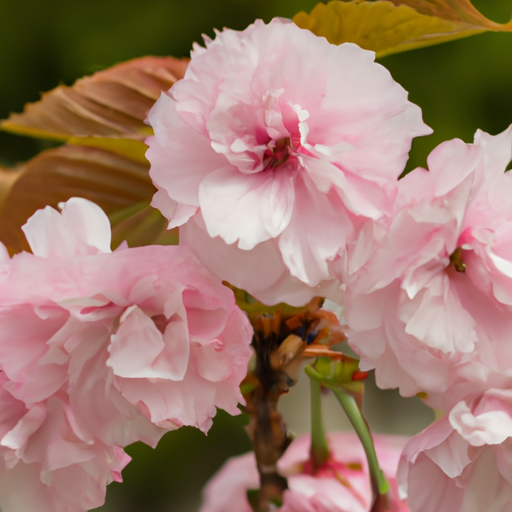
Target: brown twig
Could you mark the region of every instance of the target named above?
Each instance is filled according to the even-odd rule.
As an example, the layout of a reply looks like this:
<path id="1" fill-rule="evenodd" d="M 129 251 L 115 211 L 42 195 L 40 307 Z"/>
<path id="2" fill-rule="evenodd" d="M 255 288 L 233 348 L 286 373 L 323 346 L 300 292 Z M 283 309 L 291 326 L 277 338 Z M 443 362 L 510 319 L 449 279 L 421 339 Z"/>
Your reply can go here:
<path id="1" fill-rule="evenodd" d="M 320 310 L 322 299 L 314 299 L 309 305 L 300 310 L 283 314 L 279 308 L 265 313 L 247 311 L 254 329 L 253 345 L 255 352 L 255 367 L 248 377 L 252 389 L 245 396 L 247 403 L 246 410 L 250 417 L 250 421 L 246 428 L 253 445 L 260 477 L 260 488 L 254 508 L 256 512 L 269 512 L 272 508 L 272 503 L 280 503 L 284 491 L 287 487 L 287 480 L 277 471 L 277 463 L 291 441 L 284 421 L 277 408 L 280 396 L 296 383 L 303 354 L 308 344 L 314 344 L 327 336 L 333 336 L 332 342 L 342 341 L 345 337 L 338 328 L 339 324 L 324 311 Z M 328 350 L 329 343 L 324 348 Z"/>

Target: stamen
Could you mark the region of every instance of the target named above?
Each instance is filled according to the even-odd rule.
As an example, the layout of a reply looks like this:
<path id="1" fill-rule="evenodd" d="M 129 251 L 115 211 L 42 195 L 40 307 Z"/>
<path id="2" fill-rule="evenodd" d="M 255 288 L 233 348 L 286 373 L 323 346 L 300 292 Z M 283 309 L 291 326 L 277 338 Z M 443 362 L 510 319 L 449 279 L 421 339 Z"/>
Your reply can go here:
<path id="1" fill-rule="evenodd" d="M 270 161 L 266 166 L 274 169 L 287 161 L 290 155 L 289 153 L 290 143 L 290 138 L 283 138 L 276 141 L 274 147 L 270 150 L 272 154 Z"/>
<path id="2" fill-rule="evenodd" d="M 466 268 L 466 266 L 462 258 L 462 248 L 458 246 L 450 256 L 450 261 L 454 266 L 456 271 L 461 272 L 465 272 Z"/>

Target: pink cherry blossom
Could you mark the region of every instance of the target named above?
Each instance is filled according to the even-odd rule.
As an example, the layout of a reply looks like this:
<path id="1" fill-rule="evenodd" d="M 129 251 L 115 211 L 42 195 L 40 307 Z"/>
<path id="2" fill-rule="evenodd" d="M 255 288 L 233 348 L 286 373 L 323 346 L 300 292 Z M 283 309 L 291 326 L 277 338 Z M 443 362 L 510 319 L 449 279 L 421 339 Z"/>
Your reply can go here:
<path id="1" fill-rule="evenodd" d="M 309 470 L 309 457 L 310 435 L 303 435 L 294 440 L 278 463 L 279 472 L 288 478 L 289 489 L 284 492 L 283 504 L 278 510 L 282 512 L 368 512 L 372 498 L 366 461 L 363 449 L 356 435 L 352 433 L 331 433 L 328 438 L 333 458 L 327 463 L 313 476 Z M 203 490 L 203 505 L 199 512 L 252 512 L 247 499 L 247 490 L 259 488 L 259 480 L 254 453 L 250 453 L 229 459 Z M 389 512 L 408 512 L 407 506 L 398 496 L 398 489 L 395 475 L 401 450 L 407 439 L 402 437 L 377 435 L 374 440 L 381 467 L 390 483 L 389 502 Z"/>
<path id="2" fill-rule="evenodd" d="M 169 226 L 184 226 L 186 243 L 194 247 L 207 266 L 223 278 L 268 302 L 304 303 L 304 295 L 321 294 L 325 290 L 314 288 L 323 283 L 332 286 L 334 277 L 329 264 L 354 236 L 362 219 L 377 219 L 391 213 L 396 193 L 396 181 L 404 167 L 413 137 L 430 133 L 430 129 L 421 121 L 421 109 L 407 101 L 407 92 L 394 81 L 387 70 L 374 62 L 374 54 L 353 44 L 333 45 L 284 19 L 275 19 L 267 25 L 260 20 L 243 31 L 224 30 L 212 41 L 206 38 L 206 48 L 196 46 L 185 76 L 157 101 L 148 116 L 156 135 L 149 138 L 147 156 L 151 164 L 150 174 L 158 190 L 152 202 L 170 221 Z"/>
<path id="3" fill-rule="evenodd" d="M 72 199 L 65 204 L 60 214 L 48 208 L 36 213 L 23 228 L 35 254 L 21 253 L 12 258 L 0 291 L 0 362 L 2 382 L 0 398 L 0 508 L 5 512 L 40 510 L 47 512 L 82 512 L 103 504 L 106 483 L 121 479 L 120 471 L 130 459 L 121 448 L 138 440 L 154 446 L 165 432 L 188 424 L 207 432 L 218 407 L 232 414 L 239 414 L 237 403 L 244 401 L 238 386 L 246 374 L 252 330 L 246 317 L 236 306 L 233 294 L 184 247 L 152 246 L 109 252 L 110 228 L 106 217 L 97 206 L 83 199 Z M 22 496 L 22 488 L 34 490 Z"/>
<path id="4" fill-rule="evenodd" d="M 476 133 L 474 145 L 456 139 L 439 145 L 428 158 L 429 171 L 417 169 L 400 181 L 395 214 L 389 223 L 365 227 L 363 235 L 352 248 L 347 263 L 345 318 L 350 329 L 349 342 L 362 358 L 362 369 L 376 368 L 377 382 L 382 387 L 399 387 L 403 395 L 427 392 L 429 403 L 446 411 L 467 395 L 490 388 L 510 388 L 512 384 L 510 333 L 512 329 L 512 206 L 512 174 L 504 172 L 512 156 L 512 127 L 494 137 L 480 131 Z"/>
<path id="5" fill-rule="evenodd" d="M 413 438 L 405 447 L 398 471 L 401 496 L 407 499 L 411 512 L 507 512 L 512 509 L 512 394 L 510 390 L 489 390 L 483 394 L 460 402 L 454 406 L 450 413 Z"/>
<path id="6" fill-rule="evenodd" d="M 121 471 L 131 458 L 118 446 L 106 444 L 98 440 L 91 442 L 82 439 L 74 423 L 74 416 L 67 400 L 55 394 L 43 402 L 28 404 L 16 399 L 6 388 L 9 382 L 5 374 L 1 372 L 0 409 L 1 418 L 0 431 L 0 505 L 3 512 L 20 512 L 36 510 L 43 512 L 64 512 L 85 511 L 99 506 L 104 503 L 106 485 L 113 481 L 122 481 Z"/>

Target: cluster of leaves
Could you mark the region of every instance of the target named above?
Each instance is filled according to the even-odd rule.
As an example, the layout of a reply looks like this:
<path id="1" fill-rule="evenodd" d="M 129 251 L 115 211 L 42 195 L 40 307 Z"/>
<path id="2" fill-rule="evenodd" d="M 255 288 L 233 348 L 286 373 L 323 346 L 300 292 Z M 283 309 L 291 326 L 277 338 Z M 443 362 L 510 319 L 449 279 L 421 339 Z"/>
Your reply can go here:
<path id="1" fill-rule="evenodd" d="M 147 112 L 162 92 L 169 89 L 175 81 L 183 77 L 187 66 L 187 61 L 166 57 L 146 57 L 121 64 L 78 81 L 72 87 L 60 86 L 44 95 L 38 103 L 27 105 L 23 114 L 14 114 L 0 125 L 2 129 L 18 134 L 58 141 L 63 145 L 41 153 L 25 164 L 13 169 L 3 169 L 0 174 L 0 239 L 12 253 L 28 248 L 20 228 L 35 211 L 48 205 L 57 207 L 58 203 L 74 196 L 85 197 L 100 205 L 111 218 L 113 226 L 113 246 L 126 239 L 131 246 L 144 245 L 152 243 L 176 243 L 177 234 L 166 234 L 166 220 L 148 204 L 155 190 L 148 173 L 149 165 L 144 155 L 146 147 L 142 140 L 152 132 L 144 122 Z"/>

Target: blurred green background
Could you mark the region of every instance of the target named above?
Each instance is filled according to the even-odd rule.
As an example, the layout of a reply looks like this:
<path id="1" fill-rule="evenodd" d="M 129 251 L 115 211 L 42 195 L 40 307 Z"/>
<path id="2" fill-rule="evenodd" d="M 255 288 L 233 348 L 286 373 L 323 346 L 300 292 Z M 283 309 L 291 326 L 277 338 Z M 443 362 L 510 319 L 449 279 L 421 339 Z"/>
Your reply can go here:
<path id="1" fill-rule="evenodd" d="M 194 41 L 200 41 L 202 32 L 213 36 L 213 27 L 243 29 L 257 17 L 267 21 L 276 16 L 291 17 L 300 10 L 311 10 L 317 2 L 312 0 L 195 0 L 188 2 L 173 0 L 0 0 L 0 119 L 21 110 L 26 102 L 37 100 L 41 92 L 125 60 L 149 54 L 187 56 Z M 494 134 L 504 130 L 512 121 L 512 34 L 486 34 L 442 45 L 384 58 L 380 61 L 410 93 L 410 99 L 422 107 L 425 121 L 435 130 L 434 135 L 414 141 L 409 168 L 425 164 L 426 155 L 441 141 L 456 137 L 470 142 L 477 127 Z M 247 451 L 250 447 L 242 428 L 243 417 L 232 418 L 220 413 L 208 437 L 195 430 L 186 428 L 167 434 L 156 451 L 139 444 L 127 449 L 135 460 L 123 472 L 125 483 L 110 485 L 106 504 L 97 512 L 194 512 L 200 503 L 199 489 L 227 456 Z M 433 416 L 417 399 L 401 399 L 394 391 L 378 391 L 370 380 L 366 408 L 369 421 L 376 432 L 413 434 L 428 424 Z M 46 147 L 45 142 L 0 133 L 0 164 L 11 165 L 27 159 Z M 283 410 L 292 429 L 301 432 L 307 429 L 309 409 L 307 388 L 302 381 L 298 388 L 283 400 Z M 491 19 L 501 22 L 509 21 L 512 10 L 512 0 L 475 0 L 474 4 Z M 335 403 L 326 399 L 329 428 L 348 428 Z"/>

